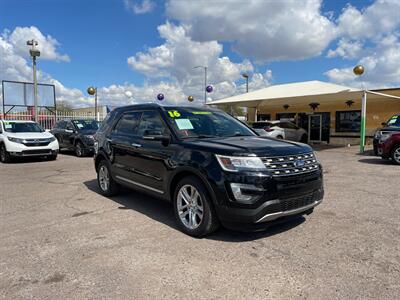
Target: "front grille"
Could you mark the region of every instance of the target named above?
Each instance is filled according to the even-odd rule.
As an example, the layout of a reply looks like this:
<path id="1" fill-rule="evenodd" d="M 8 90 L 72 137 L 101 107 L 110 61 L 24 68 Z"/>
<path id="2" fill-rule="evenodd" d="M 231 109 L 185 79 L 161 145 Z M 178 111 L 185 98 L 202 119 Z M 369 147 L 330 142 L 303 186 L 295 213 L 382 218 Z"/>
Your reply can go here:
<path id="1" fill-rule="evenodd" d="M 306 206 L 315 202 L 314 195 L 313 193 L 302 197 L 289 199 L 281 200 L 280 203 L 280 210 L 282 211 L 286 211 L 295 209 L 300 208 Z"/>
<path id="2" fill-rule="evenodd" d="M 267 157 L 261 158 L 265 165 L 267 169 L 274 177 L 283 176 L 295 175 L 313 172 L 317 171 L 319 166 L 315 156 L 312 152 L 310 153 L 302 154 L 285 156 Z"/>
<path id="3" fill-rule="evenodd" d="M 44 150 L 26 150 L 22 151 L 22 153 L 24 156 L 37 155 L 51 155 L 52 153 L 52 151 L 47 149 L 42 149 Z"/>
<path id="4" fill-rule="evenodd" d="M 25 139 L 23 143 L 25 146 L 30 147 L 42 146 L 46 146 L 50 143 L 50 139 Z"/>

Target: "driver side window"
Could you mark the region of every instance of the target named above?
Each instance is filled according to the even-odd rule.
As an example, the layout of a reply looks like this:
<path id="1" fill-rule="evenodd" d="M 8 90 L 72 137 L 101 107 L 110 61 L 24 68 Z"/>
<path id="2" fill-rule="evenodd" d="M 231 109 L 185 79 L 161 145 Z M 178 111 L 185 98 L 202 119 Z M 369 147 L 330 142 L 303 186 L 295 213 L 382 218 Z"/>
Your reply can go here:
<path id="1" fill-rule="evenodd" d="M 168 130 L 161 118 L 160 114 L 156 111 L 147 111 L 143 112 L 142 117 L 137 130 L 137 136 L 142 137 L 146 135 L 164 135 L 168 134 Z"/>

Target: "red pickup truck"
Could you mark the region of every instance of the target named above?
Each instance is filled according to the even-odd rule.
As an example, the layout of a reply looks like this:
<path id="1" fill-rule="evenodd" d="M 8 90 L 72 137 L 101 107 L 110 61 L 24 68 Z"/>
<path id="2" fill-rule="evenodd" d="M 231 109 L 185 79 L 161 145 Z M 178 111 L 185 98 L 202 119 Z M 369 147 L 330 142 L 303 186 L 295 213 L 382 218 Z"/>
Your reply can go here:
<path id="1" fill-rule="evenodd" d="M 400 165 L 400 131 L 398 132 L 391 132 L 393 133 L 387 132 L 382 134 L 379 140 L 378 149 L 378 153 L 382 158 L 387 159 L 391 158 L 394 163 Z"/>

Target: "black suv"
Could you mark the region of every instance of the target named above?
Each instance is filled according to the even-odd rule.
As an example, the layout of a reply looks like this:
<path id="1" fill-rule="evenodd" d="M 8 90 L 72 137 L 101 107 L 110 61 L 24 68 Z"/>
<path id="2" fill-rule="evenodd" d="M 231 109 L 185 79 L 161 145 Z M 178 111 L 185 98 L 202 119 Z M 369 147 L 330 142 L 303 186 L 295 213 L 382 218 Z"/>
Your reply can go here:
<path id="1" fill-rule="evenodd" d="M 176 221 L 185 233 L 197 237 L 209 234 L 221 224 L 231 229 L 256 230 L 265 228 L 267 222 L 295 215 L 310 214 L 322 200 L 324 192 L 321 166 L 310 147 L 304 144 L 259 137 L 249 128 L 231 116 L 217 109 L 197 107 L 161 106 L 154 104 L 143 104 L 118 108 L 111 112 L 101 126 L 95 136 L 95 166 L 98 176 L 98 183 L 102 194 L 109 196 L 116 194 L 120 185 L 137 189 L 173 202 Z"/>
<path id="2" fill-rule="evenodd" d="M 51 132 L 58 140 L 60 149 L 66 149 L 75 151 L 76 156 L 81 157 L 89 154 L 94 152 L 94 135 L 99 127 L 99 122 L 94 120 L 88 119 L 77 119 L 75 120 L 59 121 L 51 131 Z"/>

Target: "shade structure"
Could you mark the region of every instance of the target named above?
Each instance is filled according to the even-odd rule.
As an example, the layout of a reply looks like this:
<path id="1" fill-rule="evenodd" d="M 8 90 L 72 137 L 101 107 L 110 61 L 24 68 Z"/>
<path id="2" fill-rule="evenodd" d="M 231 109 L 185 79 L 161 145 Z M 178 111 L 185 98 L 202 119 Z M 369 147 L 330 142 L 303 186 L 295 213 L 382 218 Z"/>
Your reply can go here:
<path id="1" fill-rule="evenodd" d="M 307 81 L 303 82 L 273 85 L 263 89 L 226 98 L 206 103 L 209 105 L 229 105 L 251 107 L 255 107 L 267 105 L 281 105 L 283 99 L 289 105 L 306 101 L 318 102 L 322 104 L 324 102 L 336 101 L 339 99 L 344 99 L 348 100 L 353 99 L 361 99 L 363 91 L 360 89 L 319 81 Z"/>

